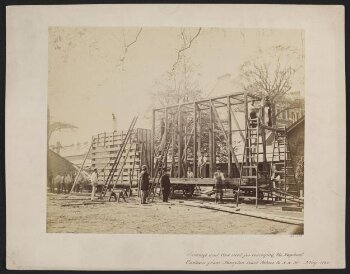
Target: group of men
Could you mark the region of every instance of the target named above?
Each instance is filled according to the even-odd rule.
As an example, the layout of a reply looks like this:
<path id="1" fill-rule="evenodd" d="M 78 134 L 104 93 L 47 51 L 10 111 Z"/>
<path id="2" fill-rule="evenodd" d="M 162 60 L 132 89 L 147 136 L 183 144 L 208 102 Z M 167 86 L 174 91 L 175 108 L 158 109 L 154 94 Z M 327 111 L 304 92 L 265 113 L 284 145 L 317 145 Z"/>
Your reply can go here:
<path id="1" fill-rule="evenodd" d="M 139 182 L 140 184 L 140 194 L 141 204 L 146 204 L 149 191 L 150 188 L 149 175 L 147 171 L 147 167 L 144 165 L 141 173 Z M 218 169 L 214 174 L 214 181 L 215 185 L 214 186 L 213 193 L 215 193 L 215 202 L 222 202 L 223 198 L 223 184 L 225 179 L 223 173 Z M 160 183 L 161 191 L 163 199 L 163 202 L 168 202 L 169 197 L 171 190 L 171 184 L 168 170 L 164 169 L 162 175 L 160 179 Z M 189 167 L 187 174 L 187 178 L 192 178 L 194 177 L 193 173 Z"/>
<path id="2" fill-rule="evenodd" d="M 147 166 L 143 165 L 142 167 L 142 171 L 140 175 L 139 182 L 140 196 L 141 204 L 146 204 L 147 202 L 147 198 L 149 194 L 150 186 L 149 174 L 147 170 Z M 163 202 L 168 202 L 171 190 L 171 185 L 168 171 L 167 169 L 163 169 L 163 173 L 160 179 L 160 185 L 162 194 Z"/>

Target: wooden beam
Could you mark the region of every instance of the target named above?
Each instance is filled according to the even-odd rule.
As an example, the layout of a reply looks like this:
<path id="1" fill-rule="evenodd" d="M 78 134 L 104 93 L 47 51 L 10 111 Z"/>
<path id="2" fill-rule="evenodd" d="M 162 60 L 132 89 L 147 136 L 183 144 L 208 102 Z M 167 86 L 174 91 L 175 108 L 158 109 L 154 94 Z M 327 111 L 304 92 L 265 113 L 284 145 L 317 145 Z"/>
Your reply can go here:
<path id="1" fill-rule="evenodd" d="M 219 124 L 220 128 L 221 129 L 227 144 L 228 149 L 230 150 L 234 159 L 236 166 L 239 172 L 240 168 L 239 162 L 235 154 L 234 149 L 232 146 L 232 144 L 230 143 L 227 135 L 223 125 L 217 112 L 214 105 L 212 105 L 212 109 L 215 116 Z"/>
<path id="2" fill-rule="evenodd" d="M 71 189 L 70 192 L 71 193 L 72 193 L 78 179 L 80 174 L 82 171 L 86 160 L 94 143 L 95 139 L 92 139 L 92 141 L 88 151 L 85 156 L 83 162 L 77 175 L 78 176 L 76 176 Z"/>
<path id="3" fill-rule="evenodd" d="M 202 113 L 200 109 L 198 109 L 198 136 L 199 134 L 198 139 L 198 152 L 200 152 L 201 154 L 202 148 L 202 130 L 201 119 Z M 199 173 L 200 171 L 200 169 L 198 169 L 197 172 L 197 177 L 201 177 Z"/>
<path id="4" fill-rule="evenodd" d="M 168 108 L 166 108 L 165 111 L 165 131 L 164 135 L 165 141 L 165 147 L 166 147 L 168 136 L 168 129 L 169 125 L 168 118 Z M 165 158 L 164 168 L 167 168 L 167 165 L 168 153 L 166 153 Z"/>
<path id="5" fill-rule="evenodd" d="M 154 147 L 155 137 L 155 118 L 156 110 L 153 110 L 152 117 L 152 123 L 151 140 L 151 156 L 150 171 L 151 177 L 153 177 L 154 161 L 154 153 L 155 145 Z"/>
<path id="6" fill-rule="evenodd" d="M 241 130 L 239 123 L 234 113 L 231 108 L 230 106 L 230 110 L 236 126 L 240 134 L 242 140 L 244 143 L 245 139 L 244 134 L 241 132 L 244 130 Z"/>
<path id="7" fill-rule="evenodd" d="M 213 124 L 214 120 L 213 115 L 213 107 L 210 107 L 210 112 L 209 129 L 209 177 L 211 178 L 213 175 Z"/>
<path id="8" fill-rule="evenodd" d="M 229 97 L 234 98 L 239 97 L 244 95 L 244 93 L 242 92 L 237 92 L 239 93 L 234 93 L 222 95 L 217 97 L 213 97 L 211 98 L 205 99 L 189 102 L 173 105 L 172 105 L 165 107 L 153 109 L 159 111 L 164 109 L 167 108 L 176 108 L 180 106 L 185 106 L 192 105 L 195 103 L 207 102 L 210 103 L 210 101 L 215 100 L 224 99 L 228 96 L 231 96 Z"/>
<path id="9" fill-rule="evenodd" d="M 178 121 L 178 158 L 178 177 L 181 178 L 182 176 L 182 166 L 181 161 L 183 153 L 183 143 L 182 126 L 182 122 L 183 118 L 181 112 L 181 106 L 179 106 Z"/>
<path id="10" fill-rule="evenodd" d="M 220 211 L 239 215 L 252 217 L 278 222 L 303 226 L 304 222 L 303 218 L 284 216 L 254 211 L 249 211 L 242 209 L 235 208 L 229 207 L 223 205 L 215 204 L 201 204 L 196 202 L 188 201 L 184 201 L 184 202 L 179 204 L 179 205 L 195 207 L 204 208 L 212 210 Z"/>
<path id="11" fill-rule="evenodd" d="M 178 118 L 180 108 L 179 107 L 177 112 L 173 114 L 173 118 L 172 133 L 172 152 L 171 170 L 171 177 L 175 176 L 174 175 L 175 157 L 175 151 L 176 139 L 176 135 L 177 133 L 175 127 L 175 123 L 176 125 L 178 124 L 176 120 L 176 118 Z"/>
<path id="12" fill-rule="evenodd" d="M 227 111 L 228 129 L 228 139 L 231 144 L 232 142 L 232 128 L 231 111 L 230 97 L 228 95 L 227 100 Z M 232 154 L 230 150 L 228 150 L 228 177 L 231 178 L 232 176 Z"/>
<path id="13" fill-rule="evenodd" d="M 193 173 L 195 178 L 197 178 L 197 120 L 198 112 L 196 103 L 194 103 L 194 112 L 193 116 L 194 122 L 193 143 Z"/>
<path id="14" fill-rule="evenodd" d="M 225 103 L 220 101 L 214 100 L 212 101 L 215 106 L 218 107 L 225 107 L 228 105 Z M 226 99 L 225 97 L 224 99 Z"/>
<path id="15" fill-rule="evenodd" d="M 216 172 L 216 142 L 215 125 L 215 119 L 213 116 L 212 128 L 212 149 L 213 157 L 212 155 L 213 160 L 212 173 L 211 177 L 213 177 L 215 172 Z M 214 104 L 213 102 L 214 109 L 215 108 L 216 108 Z M 212 114 L 213 115 L 213 111 Z"/>

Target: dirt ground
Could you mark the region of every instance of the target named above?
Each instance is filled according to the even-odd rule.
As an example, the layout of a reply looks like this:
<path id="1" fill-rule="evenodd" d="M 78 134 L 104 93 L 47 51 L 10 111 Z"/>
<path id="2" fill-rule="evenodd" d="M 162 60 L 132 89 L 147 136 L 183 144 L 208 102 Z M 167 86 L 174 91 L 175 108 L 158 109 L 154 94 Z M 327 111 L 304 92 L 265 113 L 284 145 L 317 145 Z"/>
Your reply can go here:
<path id="1" fill-rule="evenodd" d="M 154 203 L 144 205 L 140 205 L 137 196 L 128 197 L 126 202 L 106 202 L 102 204 L 76 205 L 64 206 L 68 204 L 88 202 L 88 196 L 72 196 L 61 194 L 53 194 L 49 193 L 47 203 L 47 233 L 126 233 L 131 234 L 135 233 L 152 234 L 255 234 L 293 234 L 299 226 L 267 220 L 252 217 L 217 211 L 209 209 L 185 206 L 181 199 L 173 199 L 168 203 L 161 202 L 156 199 Z M 258 210 L 261 212 L 274 212 L 282 215 L 288 214 L 288 216 L 303 217 L 303 212 L 282 212 L 281 205 L 261 205 Z M 242 204 L 241 207 L 247 210 L 255 210 L 254 204 Z M 208 199 L 205 203 L 212 204 L 212 200 Z M 228 206 L 235 206 L 228 201 Z"/>

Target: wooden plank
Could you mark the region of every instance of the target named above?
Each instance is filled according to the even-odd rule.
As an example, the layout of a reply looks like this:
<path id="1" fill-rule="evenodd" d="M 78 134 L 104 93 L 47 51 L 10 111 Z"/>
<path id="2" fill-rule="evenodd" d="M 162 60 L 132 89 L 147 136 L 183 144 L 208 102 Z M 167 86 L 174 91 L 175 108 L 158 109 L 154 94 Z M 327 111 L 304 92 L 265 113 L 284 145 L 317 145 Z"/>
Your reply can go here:
<path id="1" fill-rule="evenodd" d="M 231 151 L 233 157 L 238 171 L 240 170 L 240 166 L 231 143 L 229 141 L 223 125 L 217 112 L 214 106 L 212 106 L 213 112 L 219 124 L 225 139 L 226 140 L 228 149 Z"/>
<path id="2" fill-rule="evenodd" d="M 193 173 L 195 178 L 197 178 L 197 142 L 197 125 L 198 113 L 197 106 L 194 102 L 194 108 L 193 119 L 194 123 L 193 148 Z"/>
<path id="3" fill-rule="evenodd" d="M 157 111 L 153 110 L 152 117 L 152 124 L 151 141 L 151 157 L 150 167 L 150 172 L 151 176 L 153 176 L 153 172 L 154 166 L 153 168 L 154 162 L 154 153 L 155 145 L 154 147 L 155 137 L 155 116 L 156 112 Z"/>
<path id="4" fill-rule="evenodd" d="M 227 100 L 227 111 L 228 129 L 228 139 L 231 144 L 232 142 L 232 128 L 231 111 L 231 105 L 230 98 L 228 95 Z M 230 150 L 228 150 L 228 164 L 227 162 L 228 168 L 228 176 L 229 178 L 232 177 L 232 154 Z"/>
<path id="5" fill-rule="evenodd" d="M 213 107 L 210 107 L 209 118 L 209 176 L 210 178 L 213 177 L 213 168 L 214 164 L 213 157 L 213 125 L 214 121 L 213 114 Z"/>
<path id="6" fill-rule="evenodd" d="M 182 110 L 179 106 L 178 121 L 178 158 L 180 161 L 178 161 L 178 177 L 181 178 L 182 176 L 182 165 L 181 161 L 182 157 L 183 153 L 183 142 L 182 127 L 183 123 L 182 122 L 183 119 L 182 114 Z"/>
<path id="7" fill-rule="evenodd" d="M 90 202 L 74 203 L 62 204 L 61 207 L 75 206 L 84 205 L 102 204 L 106 203 L 104 202 L 106 201 L 90 201 Z"/>
<path id="8" fill-rule="evenodd" d="M 201 155 L 202 151 L 202 113 L 200 109 L 198 107 L 198 131 L 199 135 L 198 142 L 198 151 Z M 200 173 L 200 169 L 198 169 L 197 172 L 197 177 L 201 177 L 199 173 Z"/>
<path id="9" fill-rule="evenodd" d="M 73 190 L 75 186 L 80 174 L 82 171 L 87 158 L 92 148 L 92 146 L 95 141 L 95 139 L 93 139 L 90 146 L 88 151 L 85 156 L 83 162 L 79 171 L 77 175 L 78 176 L 76 176 L 71 189 L 70 192 L 70 193 L 74 191 Z"/>
<path id="10" fill-rule="evenodd" d="M 171 143 L 172 141 L 171 150 L 171 157 L 172 155 L 171 162 L 171 167 L 170 176 L 174 176 L 175 157 L 175 131 L 173 130 L 171 138 L 172 138 Z M 173 127 L 175 127 L 175 115 L 173 115 Z"/>
<path id="11" fill-rule="evenodd" d="M 183 201 L 180 205 L 196 207 L 209 209 L 219 211 L 235 214 L 245 216 L 268 220 L 278 222 L 296 225 L 302 225 L 304 224 L 304 220 L 300 218 L 300 219 L 284 217 L 284 216 L 269 214 L 261 212 L 254 211 L 246 211 L 242 209 L 238 208 L 233 208 L 221 205 L 215 204 L 201 204 L 193 202 L 187 201 Z"/>
<path id="12" fill-rule="evenodd" d="M 211 186 L 215 185 L 215 183 L 213 179 L 211 178 L 170 178 L 170 180 L 171 184 L 175 184 L 192 185 L 203 185 Z M 223 183 L 225 185 L 223 186 L 238 187 L 239 182 L 239 178 L 226 178 Z"/>
<path id="13" fill-rule="evenodd" d="M 282 209 L 282 211 L 289 211 L 298 212 L 302 212 L 303 208 L 301 207 L 295 207 L 287 206 L 283 206 Z"/>
<path id="14" fill-rule="evenodd" d="M 165 131 L 164 135 L 165 141 L 165 145 L 167 144 L 168 138 L 168 130 L 169 126 L 168 117 L 168 110 L 166 107 L 165 112 Z M 164 162 L 165 162 L 164 164 L 164 168 L 167 168 L 168 157 L 168 153 L 166 153 Z"/>
<path id="15" fill-rule="evenodd" d="M 243 132 L 244 130 L 241 129 L 239 123 L 233 110 L 230 107 L 231 114 L 234 120 L 235 124 L 236 128 L 237 126 L 237 130 L 235 130 L 235 132 L 239 132 L 242 140 L 244 141 L 245 139 Z"/>

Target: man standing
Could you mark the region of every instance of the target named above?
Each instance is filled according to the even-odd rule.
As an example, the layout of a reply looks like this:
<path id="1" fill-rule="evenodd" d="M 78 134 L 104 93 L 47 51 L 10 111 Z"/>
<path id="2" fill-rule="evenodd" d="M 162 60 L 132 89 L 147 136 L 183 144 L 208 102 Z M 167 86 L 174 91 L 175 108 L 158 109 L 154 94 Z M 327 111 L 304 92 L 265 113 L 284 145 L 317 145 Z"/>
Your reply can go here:
<path id="1" fill-rule="evenodd" d="M 218 169 L 217 168 L 217 172 L 214 173 L 215 187 L 215 202 L 217 203 L 219 199 L 220 204 L 221 202 L 222 204 L 223 194 L 223 186 L 224 176 L 222 172 Z"/>
<path id="2" fill-rule="evenodd" d="M 201 178 L 206 177 L 206 170 L 207 158 L 204 154 L 203 152 L 202 152 L 199 157 L 198 162 L 198 167 L 199 177 Z"/>
<path id="3" fill-rule="evenodd" d="M 169 175 L 166 169 L 164 169 L 164 172 L 161 178 L 161 187 L 163 199 L 163 202 L 168 202 L 168 200 L 170 193 L 171 185 L 169 177 Z"/>
<path id="4" fill-rule="evenodd" d="M 194 178 L 194 175 L 191 169 L 191 167 L 188 167 L 187 170 L 187 178 Z"/>
<path id="5" fill-rule="evenodd" d="M 147 166 L 145 165 L 142 166 L 142 171 L 140 175 L 140 182 L 139 180 L 140 185 L 141 195 L 140 195 L 141 200 L 141 204 L 146 204 L 146 200 L 148 195 L 149 183 L 149 175 L 147 171 Z"/>
<path id="6" fill-rule="evenodd" d="M 270 96 L 266 96 L 263 104 L 262 111 L 262 115 L 263 123 L 267 126 L 272 127 L 272 114 L 271 103 L 269 97 Z"/>
<path id="7" fill-rule="evenodd" d="M 92 188 L 91 197 L 91 201 L 95 200 L 94 199 L 95 193 L 96 191 L 98 178 L 97 169 L 94 169 L 92 174 L 90 178 Z"/>

